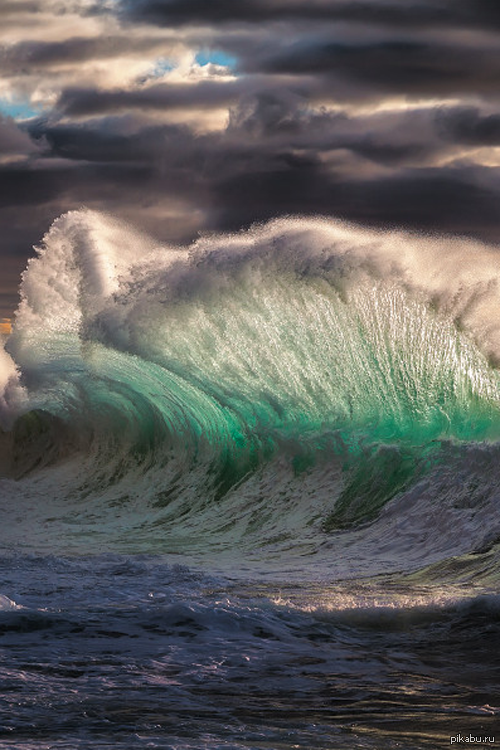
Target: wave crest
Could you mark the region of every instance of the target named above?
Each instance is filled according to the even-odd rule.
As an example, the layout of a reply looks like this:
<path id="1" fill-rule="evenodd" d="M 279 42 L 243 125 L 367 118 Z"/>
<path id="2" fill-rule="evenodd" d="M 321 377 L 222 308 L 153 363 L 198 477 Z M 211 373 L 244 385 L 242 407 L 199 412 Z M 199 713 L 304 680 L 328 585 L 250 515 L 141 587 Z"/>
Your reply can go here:
<path id="1" fill-rule="evenodd" d="M 390 499 L 405 491 L 438 461 L 441 441 L 497 440 L 500 435 L 499 375 L 487 359 L 497 355 L 498 327 L 491 311 L 499 300 L 496 256 L 492 248 L 462 240 L 428 239 L 409 234 L 376 232 L 325 219 L 281 219 L 236 235 L 203 237 L 188 248 L 165 248 L 107 215 L 75 211 L 57 220 L 22 278 L 20 305 L 7 347 L 18 368 L 28 400 L 17 413 L 30 410 L 39 416 L 26 418 L 15 431 L 14 442 L 32 456 L 19 474 L 40 465 L 36 450 L 56 463 L 67 459 L 68 452 L 52 445 L 59 439 L 85 458 L 73 484 L 121 487 L 124 480 L 144 489 L 146 475 L 154 507 L 165 508 L 176 498 L 184 508 L 198 505 L 201 497 L 217 500 L 270 465 L 288 467 L 282 478 L 283 492 L 297 492 L 293 477 L 329 467 L 334 510 L 327 508 L 323 527 L 331 530 L 372 519 Z"/>

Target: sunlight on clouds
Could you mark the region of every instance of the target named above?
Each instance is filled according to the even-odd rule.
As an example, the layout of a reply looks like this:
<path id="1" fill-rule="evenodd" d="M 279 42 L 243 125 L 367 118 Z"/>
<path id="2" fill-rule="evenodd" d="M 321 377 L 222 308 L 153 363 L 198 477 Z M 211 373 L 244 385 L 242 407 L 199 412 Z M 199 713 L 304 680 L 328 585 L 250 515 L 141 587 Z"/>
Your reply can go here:
<path id="1" fill-rule="evenodd" d="M 474 165 L 485 167 L 494 168 L 500 167 L 500 147 L 492 147 L 462 148 L 458 150 L 451 156 L 442 160 L 439 165 L 455 164 Z"/>
<path id="2" fill-rule="evenodd" d="M 174 38 L 169 30 L 158 30 L 153 34 L 143 29 L 123 28 L 116 17 L 108 13 L 86 14 L 96 3 L 80 0 L 72 3 L 46 2 L 39 12 L 12 12 L 3 19 L 1 54 L 3 67 L 0 83 L 0 97 L 13 102 L 21 101 L 25 107 L 52 107 L 64 88 L 75 86 L 92 86 L 100 89 L 133 88 L 139 82 L 166 72 L 165 60 L 172 58 L 172 65 L 177 65 L 186 53 L 186 45 L 179 34 Z M 84 57 L 72 57 L 70 48 L 89 43 L 89 52 L 84 51 Z M 153 72 L 159 60 L 163 60 L 164 68 Z"/>
<path id="3" fill-rule="evenodd" d="M 362 178 L 372 180 L 378 178 L 382 178 L 391 174 L 391 168 L 374 162 L 364 157 L 354 153 L 350 149 L 344 148 L 335 148 L 337 149 L 325 150 L 318 155 L 318 160 L 333 177 L 337 178 L 351 179 L 354 172 L 357 179 Z"/>
<path id="4" fill-rule="evenodd" d="M 200 53 L 190 49 L 185 49 L 177 58 L 159 59 L 154 62 L 149 71 L 140 82 L 142 89 L 167 83 L 173 87 L 177 85 L 194 85 L 208 81 L 212 81 L 222 84 L 233 81 L 237 78 L 231 71 L 231 67 L 213 62 L 208 62 L 204 56 L 200 57 Z M 229 110 L 227 106 L 210 106 L 206 104 L 197 108 L 187 107 L 168 107 L 163 110 L 151 112 L 149 116 L 156 121 L 167 122 L 173 124 L 185 125 L 198 134 L 224 130 L 227 126 L 229 118 Z"/>
<path id="5" fill-rule="evenodd" d="M 237 79 L 228 66 L 215 63 L 198 62 L 199 53 L 192 49 L 186 48 L 178 57 L 175 64 L 169 69 L 165 70 L 164 74 L 159 80 L 172 83 L 196 83 L 205 80 L 231 81 Z"/>
<path id="6" fill-rule="evenodd" d="M 112 13 L 84 14 L 95 3 L 82 1 L 71 3 L 48 2 L 41 12 L 10 14 L 10 32 L 4 41 L 4 68 L 0 83 L 0 98 L 4 103 L 0 110 L 19 120 L 32 117 L 55 108 L 63 91 L 70 89 L 92 89 L 102 93 L 139 91 L 154 85 L 196 84 L 207 81 L 229 82 L 235 80 L 232 70 L 236 58 L 219 51 L 196 47 L 180 34 L 174 34 L 168 29 L 156 29 L 153 34 L 150 29 L 123 27 Z M 166 107 L 161 119 L 159 109 L 150 115 L 157 121 L 183 123 L 197 132 L 220 130 L 226 126 L 229 115 L 227 107 L 204 105 L 193 114 L 193 108 Z"/>
<path id="7" fill-rule="evenodd" d="M 78 74 L 74 81 L 80 85 L 91 84 L 96 87 L 104 89 L 113 88 L 130 88 L 136 86 L 138 81 L 146 76 L 151 66 L 150 60 L 145 59 L 134 56 L 118 56 L 112 60 L 94 61 L 90 64 L 86 65 L 84 70 Z"/>
<path id="8" fill-rule="evenodd" d="M 198 109 L 182 109 L 178 108 L 169 110 L 159 111 L 148 113 L 148 119 L 158 123 L 185 126 L 191 130 L 194 135 L 201 135 L 205 133 L 225 131 L 227 127 L 229 118 L 229 110 L 225 108 L 210 109 L 206 107 L 201 107 Z"/>
<path id="9" fill-rule="evenodd" d="M 330 98 L 322 97 L 314 101 L 318 107 L 322 107 L 332 112 L 344 112 L 351 115 L 362 116 L 364 117 L 376 114 L 381 114 L 393 112 L 404 112 L 420 110 L 425 107 L 427 109 L 431 108 L 452 107 L 462 105 L 464 100 L 454 97 L 410 99 L 403 96 L 399 96 L 379 97 L 370 101 L 356 102 L 339 102 Z"/>
<path id="10" fill-rule="evenodd" d="M 488 167 L 500 167 L 500 147 L 485 147 L 474 150 L 471 155 L 475 163 Z"/>
<path id="11" fill-rule="evenodd" d="M 21 10 L 2 19 L 2 46 L 18 44 L 27 40 L 31 42 L 56 42 L 77 36 L 81 37 L 93 38 L 101 34 L 105 28 L 117 27 L 116 22 L 110 17 L 85 16 L 80 13 L 77 6 L 70 7 L 66 6 L 62 12 L 60 4 L 47 2 L 43 6 L 43 10 L 38 12 L 28 12 Z"/>

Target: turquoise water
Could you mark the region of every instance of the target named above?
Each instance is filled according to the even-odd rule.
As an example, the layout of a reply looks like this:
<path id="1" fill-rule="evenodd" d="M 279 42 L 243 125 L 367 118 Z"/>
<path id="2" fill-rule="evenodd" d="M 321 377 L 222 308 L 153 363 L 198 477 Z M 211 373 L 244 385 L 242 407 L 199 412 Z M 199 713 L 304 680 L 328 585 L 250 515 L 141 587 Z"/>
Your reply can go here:
<path id="1" fill-rule="evenodd" d="M 20 305 L 7 347 L 20 372 L 9 416 L 15 423 L 15 476 L 74 450 L 82 453 L 87 485 L 97 491 L 115 485 L 117 496 L 124 496 L 123 482 L 147 476 L 149 505 L 165 507 L 179 498 L 197 508 L 199 498 L 216 503 L 277 465 L 276 484 L 329 469 L 337 485 L 322 517 L 324 531 L 347 528 L 373 518 L 387 502 L 410 487 L 442 461 L 448 462 L 461 443 L 495 444 L 500 434 L 499 371 L 491 365 L 496 326 L 483 321 L 492 304 L 492 280 L 482 278 L 490 260 L 488 248 L 468 248 L 481 272 L 465 266 L 469 287 L 451 277 L 436 290 L 436 279 L 450 274 L 452 243 L 410 237 L 378 234 L 324 221 L 284 220 L 240 235 L 202 240 L 190 249 L 159 248 L 130 228 L 118 226 L 108 217 L 86 211 L 61 217 L 51 230 L 23 278 Z M 430 267 L 418 274 L 418 251 Z M 294 482 L 282 494 L 300 492 L 300 483 Z M 36 433 L 46 435 L 37 447 Z M 459 258 L 465 247 L 457 242 Z"/>

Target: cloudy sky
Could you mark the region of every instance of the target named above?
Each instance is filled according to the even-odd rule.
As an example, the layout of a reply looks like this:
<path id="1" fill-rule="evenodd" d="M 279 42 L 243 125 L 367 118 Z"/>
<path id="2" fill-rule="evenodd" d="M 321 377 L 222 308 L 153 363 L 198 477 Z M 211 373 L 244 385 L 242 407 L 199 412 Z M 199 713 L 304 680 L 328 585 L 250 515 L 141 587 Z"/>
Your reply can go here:
<path id="1" fill-rule="evenodd" d="M 335 215 L 362 223 L 458 233 L 500 243 L 498 212 L 500 188 L 500 1 L 489 0 L 2 0 L 0 4 L 0 316 L 9 316 L 16 304 L 18 277 L 36 243 L 59 213 L 86 205 L 123 216 L 166 241 L 189 242 L 201 232 L 236 229 L 273 216 L 294 213 Z"/>

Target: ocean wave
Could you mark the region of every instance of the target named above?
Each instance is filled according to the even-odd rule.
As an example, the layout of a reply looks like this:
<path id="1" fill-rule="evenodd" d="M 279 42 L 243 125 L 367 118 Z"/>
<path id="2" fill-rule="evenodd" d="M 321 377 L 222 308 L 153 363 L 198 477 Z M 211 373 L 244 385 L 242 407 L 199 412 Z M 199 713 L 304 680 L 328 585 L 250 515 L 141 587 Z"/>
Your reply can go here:
<path id="1" fill-rule="evenodd" d="M 61 487 L 61 494 L 82 499 L 98 495 L 107 507 L 120 507 L 140 496 L 149 525 L 184 524 L 231 534 L 240 525 L 248 536 L 293 545 L 312 527 L 325 535 L 373 522 L 390 501 L 432 492 L 433 502 L 447 504 L 451 488 L 460 496 L 451 474 L 461 475 L 470 507 L 490 506 L 496 493 L 495 471 L 500 433 L 500 374 L 493 364 L 500 356 L 500 335 L 493 309 L 498 305 L 498 272 L 494 249 L 464 240 L 432 239 L 409 234 L 376 232 L 325 219 L 283 218 L 235 235 L 203 237 L 188 248 L 165 247 L 107 215 L 81 210 L 57 219 L 23 276 L 13 330 L 1 352 L 3 426 L 11 430 L 2 436 L 4 473 L 19 479 L 42 471 Z M 488 464 L 488 472 L 481 474 L 470 458 L 474 458 Z M 229 498 L 232 504 L 221 515 L 219 504 Z M 473 539 L 476 546 L 485 542 L 483 531 Z"/>

